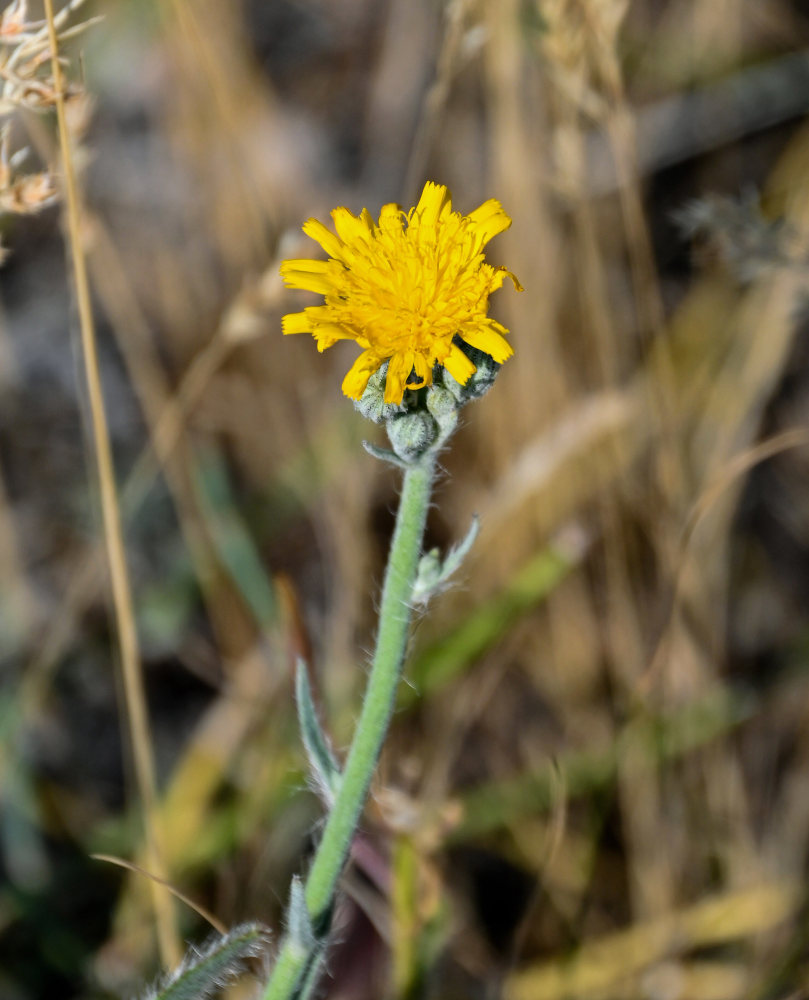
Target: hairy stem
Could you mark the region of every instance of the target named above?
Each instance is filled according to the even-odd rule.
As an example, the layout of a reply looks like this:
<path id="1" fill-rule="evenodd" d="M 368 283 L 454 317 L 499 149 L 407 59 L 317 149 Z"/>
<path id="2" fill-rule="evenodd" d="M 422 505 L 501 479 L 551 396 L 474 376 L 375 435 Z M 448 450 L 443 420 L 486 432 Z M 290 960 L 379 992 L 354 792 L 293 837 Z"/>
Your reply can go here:
<path id="1" fill-rule="evenodd" d="M 409 630 L 412 590 L 416 575 L 434 471 L 434 458 L 429 455 L 407 469 L 384 581 L 375 654 L 362 708 L 336 797 L 305 884 L 305 902 L 319 948 L 327 932 L 339 877 L 345 864 L 361 815 L 389 725 L 399 684 Z M 297 995 L 313 951 L 287 936 L 281 943 L 276 964 L 264 995 L 264 1000 L 291 1000 Z"/>

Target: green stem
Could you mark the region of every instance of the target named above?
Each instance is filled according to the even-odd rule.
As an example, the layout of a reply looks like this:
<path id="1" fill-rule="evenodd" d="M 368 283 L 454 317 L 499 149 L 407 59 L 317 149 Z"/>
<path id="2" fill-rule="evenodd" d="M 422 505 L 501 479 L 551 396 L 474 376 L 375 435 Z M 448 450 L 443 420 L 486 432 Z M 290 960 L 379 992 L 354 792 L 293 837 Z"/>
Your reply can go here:
<path id="1" fill-rule="evenodd" d="M 325 825 L 305 886 L 305 901 L 315 933 L 322 940 L 327 932 L 338 881 L 346 861 L 361 815 L 391 719 L 402 670 L 410 623 L 412 590 L 416 576 L 434 472 L 434 457 L 429 455 L 407 469 L 384 581 L 376 647 L 363 705 L 334 803 Z M 293 1000 L 312 955 L 287 935 L 281 944 L 276 963 L 264 995 L 264 1000 Z"/>

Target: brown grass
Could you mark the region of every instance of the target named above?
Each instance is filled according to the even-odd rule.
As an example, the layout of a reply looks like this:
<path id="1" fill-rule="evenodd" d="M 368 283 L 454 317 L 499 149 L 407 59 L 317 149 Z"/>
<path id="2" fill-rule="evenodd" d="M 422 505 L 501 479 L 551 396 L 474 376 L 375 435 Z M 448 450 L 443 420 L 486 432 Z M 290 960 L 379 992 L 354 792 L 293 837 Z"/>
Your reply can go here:
<path id="1" fill-rule="evenodd" d="M 631 4 L 590 0 L 267 4 L 180 0 L 155 6 L 117 0 L 80 44 L 98 111 L 81 145 L 81 186 L 63 159 L 72 249 L 76 278 L 106 524 L 104 541 L 58 496 L 87 497 L 85 478 L 45 445 L 31 459 L 24 419 L 76 429 L 75 404 L 49 416 L 24 343 L 32 321 L 20 294 L 59 229 L 49 214 L 11 230 L 5 275 L 8 430 L 0 426 L 3 625 L 17 670 L 5 694 L 13 719 L 3 758 L 20 761 L 7 800 L 25 814 L 28 832 L 0 837 L 9 891 L 0 895 L 0 965 L 19 996 L 121 994 L 152 973 L 154 916 L 136 875 L 111 886 L 89 851 L 125 857 L 160 876 L 161 868 L 124 799 L 109 687 L 114 646 L 102 621 L 109 558 L 144 812 L 162 832 L 163 874 L 227 925 L 256 917 L 277 924 L 292 872 L 299 869 L 319 806 L 304 790 L 289 674 L 293 653 L 307 649 L 336 746 L 346 745 L 356 714 L 397 480 L 359 447 L 372 433 L 338 391 L 352 352 L 343 344 L 320 356 L 306 338 L 280 338 L 280 316 L 298 302 L 277 280 L 278 261 L 311 252 L 298 227 L 307 216 L 410 198 L 427 177 L 448 183 L 462 211 L 494 195 L 515 220 L 490 253 L 518 275 L 527 292 L 498 294 L 493 311 L 511 329 L 516 355 L 455 437 L 430 520 L 430 544 L 452 544 L 478 511 L 483 532 L 458 581 L 417 624 L 410 671 L 420 690 L 404 692 L 341 912 L 330 997 L 739 998 L 800 994 L 807 980 L 803 883 L 809 827 L 806 805 L 807 460 L 804 304 L 809 233 L 809 137 L 794 110 L 777 117 L 800 83 L 788 58 L 806 44 L 809 22 L 788 2 Z M 716 192 L 737 198 L 750 183 L 762 189 L 763 215 L 716 214 L 691 255 L 670 218 L 688 199 Z M 27 883 L 19 859 L 27 843 L 59 878 L 77 871 L 103 927 L 85 923 L 58 882 Z M 718 122 L 719 148 L 688 126 L 729 80 L 746 96 Z M 23 889 L 76 934 L 54 960 Z M 68 328 L 53 279 L 38 322 Z M 773 103 L 769 128 L 753 119 L 767 78 Z M 177 909 L 181 937 L 205 936 L 191 912 Z M 29 941 L 25 969 L 14 959 L 16 932 Z M 649 145 L 650 123 L 668 122 L 660 147 Z M 101 389 L 105 389 L 112 441 L 105 446 Z M 136 693 L 140 666 L 151 713 Z"/>

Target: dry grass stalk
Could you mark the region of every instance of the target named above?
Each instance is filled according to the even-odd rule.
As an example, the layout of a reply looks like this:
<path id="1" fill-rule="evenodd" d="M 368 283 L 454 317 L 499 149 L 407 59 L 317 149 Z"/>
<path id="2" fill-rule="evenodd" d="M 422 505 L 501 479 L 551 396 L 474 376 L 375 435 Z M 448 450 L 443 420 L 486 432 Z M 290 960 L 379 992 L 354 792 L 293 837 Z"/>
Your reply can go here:
<path id="1" fill-rule="evenodd" d="M 622 996 L 648 996 L 638 978 L 662 959 L 675 958 L 691 949 L 706 948 L 768 932 L 793 916 L 800 903 L 800 893 L 793 883 L 765 883 L 758 886 L 707 898 L 690 907 L 675 911 L 586 945 L 573 960 L 553 961 L 513 974 L 504 993 L 508 1000 L 560 1000 L 564 998 L 612 998 Z M 676 992 L 676 996 L 693 995 Z"/>
<path id="2" fill-rule="evenodd" d="M 113 461 L 101 384 L 94 323 L 81 229 L 81 208 L 68 125 L 62 71 L 59 59 L 59 42 L 52 0 L 45 0 L 47 45 L 41 51 L 50 51 L 53 71 L 52 98 L 56 108 L 63 167 L 68 230 L 92 423 L 106 545 L 112 588 L 126 701 L 136 776 L 143 812 L 149 868 L 158 879 L 165 879 L 158 819 L 156 780 L 134 612 L 121 527 Z M 163 962 L 169 967 L 176 965 L 182 954 L 176 928 L 171 897 L 162 885 L 152 883 L 158 938 Z"/>
<path id="3" fill-rule="evenodd" d="M 591 543 L 581 566 L 439 695 L 422 695 L 424 721 L 397 716 L 401 753 L 389 756 L 390 782 L 440 811 L 462 781 L 535 773 L 558 753 L 620 741 L 628 716 L 660 712 L 737 678 L 723 619 L 737 614 L 726 568 L 733 508 L 750 465 L 804 440 L 800 430 L 756 443 L 762 408 L 781 375 L 793 321 L 776 307 L 796 297 L 789 281 L 768 293 L 758 272 L 739 285 L 721 272 L 697 280 L 664 266 L 672 304 L 694 288 L 664 334 L 674 352 L 673 383 L 666 382 L 662 340 L 648 354 L 640 337 L 659 332 L 642 268 L 651 262 L 634 153 L 631 94 L 683 96 L 693 78 L 691 36 L 703 74 L 717 68 L 704 20 L 724 23 L 726 11 L 675 0 L 647 36 L 654 56 L 639 57 L 633 45 L 650 22 L 652 5 L 634 5 L 627 31 L 630 80 L 616 41 L 627 5 L 607 0 L 537 0 L 535 6 L 508 1 L 477 6 L 486 22 L 479 66 L 446 59 L 421 114 L 432 115 L 438 94 L 443 135 L 426 159 L 465 196 L 483 181 L 515 211 L 515 225 L 503 239 L 503 255 L 534 288 L 507 310 L 521 365 L 501 375 L 511 391 L 485 402 L 486 416 L 467 425 L 454 485 L 445 487 L 438 533 L 451 529 L 484 503 L 484 529 L 467 582 L 443 599 L 439 618 L 421 630 L 448 631 L 509 583 L 526 554 L 540 552 L 559 523 L 583 529 Z M 616 927 L 641 934 L 716 886 L 732 891 L 801 872 L 808 826 L 804 779 L 809 751 L 797 725 L 805 685 L 781 684 L 777 727 L 759 711 L 748 727 L 665 768 L 653 766 L 640 747 L 602 797 L 557 793 L 567 825 L 551 864 L 545 821 L 538 816 L 509 823 L 506 852 L 493 840 L 484 846 L 536 875 L 543 903 L 509 957 L 531 961 L 513 985 L 534 1000 L 536 983 L 559 993 L 590 981 L 613 944 L 615 960 L 587 996 L 686 995 L 696 998 L 743 996 L 773 957 L 766 906 L 719 963 L 661 950 L 629 983 L 616 978 L 625 955 Z M 340 445 L 334 400 L 302 358 L 277 346 L 230 355 L 224 341 L 257 331 L 261 321 L 242 297 L 216 336 L 194 291 L 225 270 L 232 285 L 205 300 L 219 311 L 253 251 L 279 219 L 289 223 L 311 191 L 336 185 L 345 201 L 400 195 L 384 171 L 370 169 L 396 143 L 383 114 L 361 129 L 357 182 L 352 171 L 302 170 L 293 191 L 259 207 L 241 172 L 256 120 L 242 114 L 249 92 L 266 93 L 266 83 L 237 71 L 255 68 L 256 51 L 220 41 L 214 4 L 176 1 L 163 25 L 172 104 L 155 129 L 191 168 L 200 246 L 215 250 L 215 266 L 199 272 L 164 250 L 145 264 L 120 241 L 121 265 L 92 281 L 125 352 L 138 328 L 126 294 L 136 301 L 180 374 L 176 389 L 135 358 L 128 375 L 149 414 L 149 457 L 136 468 L 150 479 L 166 459 L 183 469 L 190 413 L 202 432 L 217 437 L 239 477 L 274 507 L 276 487 L 288 488 L 286 462 L 333 459 Z M 170 654 L 184 666 L 197 655 L 230 679 L 184 745 L 162 808 L 172 822 L 165 847 L 174 874 L 196 864 L 214 873 L 219 913 L 272 905 L 262 893 L 304 834 L 291 809 L 276 814 L 267 847 L 263 830 L 296 754 L 290 736 L 272 731 L 279 717 L 262 704 L 266 651 L 252 650 L 233 665 L 208 635 L 222 609 L 198 608 L 201 619 L 183 627 L 181 649 Z M 387 494 L 359 462 L 334 477 L 295 479 L 294 535 L 277 547 L 273 527 L 253 511 L 268 564 L 294 550 L 303 578 L 353 583 L 372 567 L 379 528 L 355 540 L 345 523 L 376 525 Z M 330 584 L 306 596 L 316 644 L 329 649 L 329 701 L 347 702 L 364 627 L 361 605 Z M 415 99 L 429 90 L 430 68 L 417 57 L 435 51 L 435 9 L 424 4 L 393 4 L 406 22 L 424 17 L 417 47 L 392 34 L 409 65 L 388 85 L 406 90 L 404 122 L 416 120 Z M 472 961 L 480 979 L 498 972 L 463 899 L 444 944 L 447 966 Z M 690 443 L 686 489 L 647 468 L 661 452 L 660 401 L 669 392 L 678 442 Z M 239 823 L 240 869 L 197 834 L 225 816 L 216 791 L 230 780 Z M 617 197 L 587 187 L 593 129 L 619 162 Z M 281 75 L 275 103 L 294 119 L 311 97 L 301 78 Z M 417 824 L 411 838 L 422 869 L 446 846 L 444 833 Z M 746 766 L 755 725 L 774 776 L 770 786 Z M 98 594 L 98 567 L 87 576 L 77 564 L 74 615 Z M 149 917 L 139 899 L 115 925 L 113 944 Z M 418 959 L 411 939 L 392 942 L 406 981 Z M 665 519 L 694 538 L 694 551 L 673 551 Z M 353 117 L 378 91 L 355 77 Z M 589 822 L 609 799 L 607 848 Z M 559 972 L 568 944 L 582 949 L 568 980 Z M 327 48 L 339 32 L 342 14 L 325 14 Z M 436 864 L 437 895 L 450 899 L 454 885 Z M 143 230 L 143 245 L 166 247 L 164 229 Z M 315 88 L 332 82 L 318 53 Z M 781 187 L 801 191 L 805 165 Z M 714 911 L 728 932 L 733 906 Z M 705 163 L 676 172 L 692 183 Z M 146 269 L 166 298 L 137 278 Z M 666 50 L 676 20 L 679 54 Z M 345 73 L 354 44 L 337 53 Z M 8 189 L 20 179 L 11 153 Z M 275 154 L 284 141 L 265 124 Z M 637 57 L 654 64 L 639 81 Z M 695 155 L 687 129 L 681 158 Z M 338 106 L 336 86 L 319 107 Z M 557 153 L 556 176 L 550 176 L 548 149 Z M 781 761 L 796 739 L 795 761 Z M 570 933 L 560 945 L 555 923 Z M 105 244 L 93 248 L 106 264 Z"/>

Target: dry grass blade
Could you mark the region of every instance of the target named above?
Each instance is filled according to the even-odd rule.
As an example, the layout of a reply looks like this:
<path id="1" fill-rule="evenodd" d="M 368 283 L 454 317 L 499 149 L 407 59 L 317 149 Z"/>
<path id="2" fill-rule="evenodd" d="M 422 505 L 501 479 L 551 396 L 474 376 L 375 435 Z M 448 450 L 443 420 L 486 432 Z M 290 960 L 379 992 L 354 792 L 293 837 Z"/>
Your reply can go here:
<path id="1" fill-rule="evenodd" d="M 89 397 L 106 545 L 110 573 L 133 754 L 148 847 L 149 868 L 160 878 L 164 877 L 160 837 L 158 826 L 156 781 L 150 739 L 149 723 L 140 665 L 138 641 L 121 527 L 110 441 L 100 377 L 94 324 L 81 230 L 81 212 L 77 179 L 74 168 L 65 108 L 65 95 L 52 0 L 44 0 L 53 69 L 56 107 L 63 164 L 68 233 L 79 316 L 85 372 Z M 170 966 L 176 965 L 181 955 L 170 897 L 158 883 L 152 883 L 159 944 L 163 961 Z"/>
<path id="2" fill-rule="evenodd" d="M 504 993 L 507 1000 L 574 1000 L 616 996 L 616 987 L 631 995 L 633 981 L 640 973 L 662 961 L 696 948 L 720 945 L 738 939 L 766 933 L 794 915 L 801 901 L 801 890 L 792 884 L 769 884 L 704 900 L 691 907 L 633 927 L 625 931 L 585 945 L 572 960 L 557 961 L 513 974 Z"/>
<path id="3" fill-rule="evenodd" d="M 212 926 L 217 932 L 223 935 L 227 934 L 227 927 L 213 915 L 208 909 L 197 903 L 170 883 L 157 877 L 140 866 L 126 860 L 110 855 L 97 853 L 90 856 L 95 860 L 103 861 L 118 866 L 159 884 L 169 890 L 173 896 L 193 910 Z"/>
<path id="4" fill-rule="evenodd" d="M 490 394 L 463 414 L 429 518 L 429 549 L 450 550 L 476 514 L 482 531 L 460 575 L 419 620 L 391 740 L 364 827 L 364 845 L 326 967 L 330 995 L 366 1000 L 393 994 L 599 1000 L 736 1000 L 789 994 L 808 977 L 806 902 L 781 886 L 802 885 L 809 840 L 809 310 L 808 13 L 792 0 L 668 0 L 391 0 L 387 3 L 51 0 L 51 33 L 41 0 L 0 0 L 0 239 L 9 252 L 0 274 L 0 872 L 0 997 L 138 995 L 155 961 L 154 890 L 193 942 L 203 921 L 139 873 L 168 877 L 232 928 L 253 917 L 280 928 L 289 877 L 319 834 L 320 804 L 306 791 L 289 668 L 294 651 L 312 662 L 338 757 L 354 726 L 398 480 L 359 449 L 369 429 L 340 395 L 351 343 L 317 356 L 310 341 L 279 335 L 293 298 L 281 286 L 278 261 L 305 255 L 301 223 L 337 204 L 373 212 L 429 179 L 448 186 L 459 209 L 498 199 L 513 223 L 491 243 L 491 262 L 512 267 L 526 293 L 492 297 L 491 317 L 511 330 L 514 353 Z M 104 439 L 98 366 L 120 490 L 114 494 L 108 441 L 99 457 L 105 528 L 95 530 L 92 444 L 83 464 L 72 345 L 59 335 L 70 305 L 54 199 L 66 189 L 52 132 L 58 102 L 66 115 L 82 206 L 71 205 L 78 296 L 97 440 Z M 134 777 L 127 714 L 140 775 L 152 783 L 149 741 L 159 762 L 160 794 L 150 802 L 164 869 L 151 860 Z M 116 647 L 113 596 L 133 708 L 108 662 Z M 88 860 L 90 850 L 128 859 L 125 872 Z M 139 670 L 148 681 L 150 719 L 137 709 Z M 66 41 L 81 32 L 81 80 Z M 92 288 L 98 357 L 84 287 Z"/>

